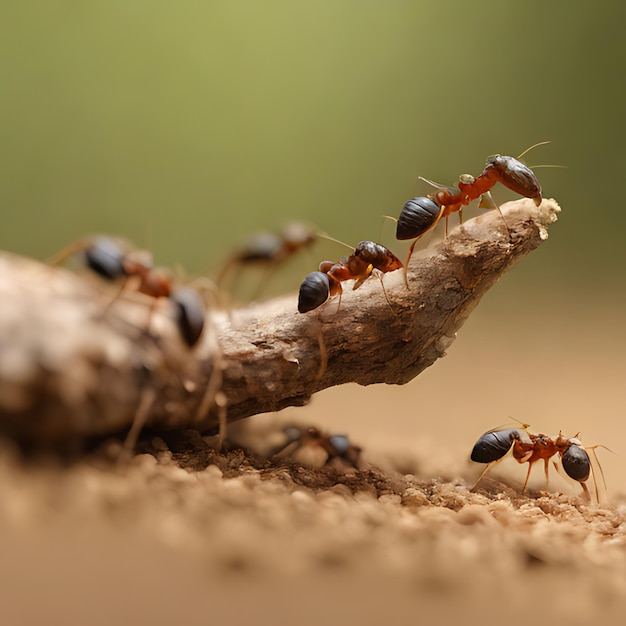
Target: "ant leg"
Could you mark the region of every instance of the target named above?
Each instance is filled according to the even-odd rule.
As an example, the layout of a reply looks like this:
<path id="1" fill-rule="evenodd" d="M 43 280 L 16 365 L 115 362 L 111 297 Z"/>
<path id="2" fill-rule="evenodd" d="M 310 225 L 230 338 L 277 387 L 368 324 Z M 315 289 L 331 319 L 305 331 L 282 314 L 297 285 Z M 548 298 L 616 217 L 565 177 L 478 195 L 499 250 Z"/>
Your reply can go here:
<path id="1" fill-rule="evenodd" d="M 150 336 L 150 326 L 155 312 L 160 300 L 161 299 L 157 297 L 152 297 L 149 305 L 145 328 L 145 332 L 147 336 Z M 121 296 L 125 290 L 125 285 L 127 281 L 125 283 L 115 297 L 105 308 L 102 314 L 104 316 L 106 315 L 112 306 Z"/>
<path id="2" fill-rule="evenodd" d="M 224 392 L 220 390 L 216 393 L 214 401 L 218 412 L 218 438 L 216 446 L 217 452 L 221 451 L 226 437 L 227 425 L 227 398 Z"/>
<path id="3" fill-rule="evenodd" d="M 593 456 L 595 463 L 600 471 L 601 476 L 603 485 L 605 490 L 607 487 L 606 482 L 603 470 L 601 465 L 599 462 L 595 449 L 598 447 L 602 447 L 611 452 L 613 451 L 605 446 L 599 444 L 584 449 L 590 450 Z M 595 472 L 594 474 L 594 484 L 595 482 Z M 593 470 L 593 465 L 592 468 Z"/>
<path id="4" fill-rule="evenodd" d="M 321 328 L 318 334 L 318 342 L 320 354 L 320 364 L 316 375 L 314 381 L 316 383 L 321 379 L 325 372 L 327 367 L 328 361 L 328 354 L 323 337 Z"/>
<path id="5" fill-rule="evenodd" d="M 529 466 L 525 481 L 523 486 L 522 493 L 525 493 L 532 468 L 532 463 L 529 463 Z"/>
<path id="6" fill-rule="evenodd" d="M 493 463 L 489 463 L 481 473 L 479 477 L 474 484 L 470 489 L 470 491 L 474 491 L 483 478 L 487 473 L 498 461 L 497 461 Z"/>
<path id="7" fill-rule="evenodd" d="M 219 429 L 218 432 L 218 451 L 222 447 L 226 432 L 227 424 L 227 399 L 225 395 L 221 390 L 223 382 L 223 369 L 224 369 L 222 352 L 218 349 L 217 353 L 214 359 L 211 372 L 205 392 L 196 413 L 196 417 L 199 422 L 203 421 L 213 405 L 217 408 Z"/>
<path id="8" fill-rule="evenodd" d="M 503 213 L 499 205 L 494 201 L 490 191 L 488 191 L 482 195 L 479 204 L 479 208 L 487 209 L 491 209 L 495 208 L 499 212 L 506 229 L 510 241 L 511 238 L 511 232 Z"/>
<path id="9" fill-rule="evenodd" d="M 591 450 L 595 463 L 599 469 L 604 487 L 606 490 L 606 483 L 603 471 L 596 454 L 595 449 L 598 446 L 594 446 L 590 448 L 585 448 Z M 597 505 L 600 503 L 600 493 L 598 489 L 598 485 L 596 480 L 594 467 L 592 463 L 591 468 L 591 474 L 594 485 Z M 585 484 L 581 482 L 581 486 L 583 487 L 583 491 L 587 490 Z"/>
<path id="10" fill-rule="evenodd" d="M 340 291 L 339 293 L 338 304 L 337 309 L 333 315 L 334 316 L 336 316 L 339 312 L 341 304 L 342 294 L 344 292 Z"/>
<path id="11" fill-rule="evenodd" d="M 590 493 L 585 483 L 583 482 L 578 483 L 580 484 L 583 490 L 583 496 L 586 501 L 590 503 L 591 499 Z M 596 494 L 597 496 L 597 491 Z"/>
<path id="12" fill-rule="evenodd" d="M 488 464 L 485 468 L 481 473 L 479 477 L 474 484 L 470 489 L 470 491 L 474 491 L 480 482 L 486 474 L 498 464 L 504 460 L 508 456 L 508 452 L 504 456 L 497 460 Z"/>
<path id="13" fill-rule="evenodd" d="M 404 279 L 405 285 L 408 291 L 409 286 L 408 283 L 408 266 L 414 250 L 414 248 L 419 238 L 413 241 L 410 247 L 404 267 Z"/>
<path id="14" fill-rule="evenodd" d="M 119 457 L 117 463 L 118 467 L 126 464 L 129 460 L 132 454 L 138 439 L 147 419 L 148 414 L 156 399 L 156 392 L 152 386 L 143 390 L 141 396 L 139 406 L 135 414 L 131 427 L 128 432 L 126 437 Z"/>
<path id="15" fill-rule="evenodd" d="M 119 288 L 111 300 L 107 303 L 102 312 L 102 317 L 105 317 L 108 313 L 117 300 L 122 296 L 127 287 L 131 277 L 126 277 L 121 283 Z M 148 319 L 148 327 L 151 317 L 152 313 L 153 303 L 151 303 L 150 311 Z"/>
<path id="16" fill-rule="evenodd" d="M 276 264 L 272 264 L 264 269 L 263 274 L 252 294 L 252 300 L 255 301 L 260 298 L 270 282 L 272 276 L 276 269 Z"/>
<path id="17" fill-rule="evenodd" d="M 376 270 L 376 275 L 378 279 L 380 282 L 383 293 L 387 303 L 393 315 L 396 316 L 398 315 L 396 311 L 394 309 L 389 299 L 388 295 L 384 286 L 384 279 L 383 281 L 384 274 L 378 270 Z"/>
<path id="18" fill-rule="evenodd" d="M 549 459 L 543 459 L 544 461 L 544 472 L 546 483 L 546 490 L 549 490 Z"/>

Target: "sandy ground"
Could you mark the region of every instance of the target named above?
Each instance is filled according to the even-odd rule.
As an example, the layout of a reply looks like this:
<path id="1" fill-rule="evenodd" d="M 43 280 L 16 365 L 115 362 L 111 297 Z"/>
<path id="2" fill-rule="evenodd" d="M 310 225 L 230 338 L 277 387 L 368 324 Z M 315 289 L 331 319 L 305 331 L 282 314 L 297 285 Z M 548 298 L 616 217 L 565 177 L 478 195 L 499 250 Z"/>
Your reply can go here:
<path id="1" fill-rule="evenodd" d="M 8 441 L 0 446 L 0 624 L 222 623 L 235 624 L 370 624 L 391 623 L 542 624 L 558 619 L 573 625 L 597 621 L 621 624 L 626 605 L 626 462 L 622 450 L 626 332 L 620 307 L 607 300 L 581 304 L 536 294 L 529 300 L 540 305 L 521 312 L 516 298 L 485 299 L 443 359 L 406 387 L 336 388 L 317 395 L 309 406 L 254 418 L 232 429 L 232 437 L 262 450 L 277 440 L 282 424 L 296 422 L 348 434 L 364 450 L 359 470 L 337 462 L 328 467 L 310 469 L 288 459 L 274 464 L 236 449 L 219 456 L 196 434 L 145 439 L 138 455 L 122 470 L 111 461 L 115 442 L 68 464 L 55 459 L 23 459 Z M 475 493 L 469 490 L 481 470 L 467 459 L 473 443 L 485 431 L 514 418 L 529 422 L 534 431 L 573 436 L 580 431 L 583 444 L 605 444 L 615 451 L 597 450 L 608 482 L 600 504 L 583 502 L 578 488 L 553 473 L 549 492 L 538 467 L 528 494 L 519 493 L 526 467 L 506 462 Z"/>

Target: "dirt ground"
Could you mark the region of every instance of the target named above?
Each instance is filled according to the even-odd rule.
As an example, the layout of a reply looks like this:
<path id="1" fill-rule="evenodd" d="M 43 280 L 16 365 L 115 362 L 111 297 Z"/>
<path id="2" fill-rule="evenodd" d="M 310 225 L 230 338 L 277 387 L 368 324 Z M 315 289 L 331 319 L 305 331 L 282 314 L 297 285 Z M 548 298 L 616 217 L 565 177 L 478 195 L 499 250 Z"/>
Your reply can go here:
<path id="1" fill-rule="evenodd" d="M 272 462 L 236 448 L 217 455 L 197 433 L 147 437 L 127 468 L 115 467 L 116 442 L 107 442 L 97 450 L 72 462 L 51 458 L 26 459 L 7 441 L 0 448 L 0 624 L 224 623 L 233 624 L 371 624 L 390 623 L 541 624 L 560 620 L 571 625 L 597 621 L 621 624 L 626 605 L 626 464 L 622 450 L 626 332 L 620 307 L 607 301 L 581 304 L 533 294 L 538 306 L 521 312 L 516 299 L 484 299 L 444 358 L 406 387 L 341 387 L 318 394 L 308 407 L 249 419 L 231 429 L 231 437 L 262 454 L 278 441 L 283 425 L 294 422 L 346 434 L 363 449 L 359 470 L 339 462 L 320 468 L 306 467 L 292 459 Z M 472 445 L 484 431 L 515 418 L 529 423 L 535 432 L 580 434 L 583 444 L 605 444 L 614 452 L 598 449 L 607 484 L 599 505 L 581 500 L 579 487 L 552 473 L 549 491 L 538 467 L 527 495 L 519 493 L 526 467 L 505 462 L 473 492 L 469 490 L 482 469 L 468 460 Z"/>

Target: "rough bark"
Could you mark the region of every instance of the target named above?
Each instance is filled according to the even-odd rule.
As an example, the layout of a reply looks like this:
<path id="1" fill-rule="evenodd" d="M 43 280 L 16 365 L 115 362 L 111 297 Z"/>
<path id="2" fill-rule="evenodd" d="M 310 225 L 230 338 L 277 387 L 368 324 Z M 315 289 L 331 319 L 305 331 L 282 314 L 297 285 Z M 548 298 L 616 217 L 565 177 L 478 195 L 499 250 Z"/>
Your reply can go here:
<path id="1" fill-rule="evenodd" d="M 384 276 L 384 293 L 379 280 L 371 279 L 356 291 L 346 287 L 339 307 L 336 298 L 307 314 L 298 314 L 296 293 L 230 312 L 210 312 L 203 338 L 192 351 L 182 342 L 167 301 L 163 301 L 150 316 L 151 301 L 127 294 L 111 303 L 112 293 L 96 280 L 8 253 L 0 253 L 0 431 L 22 439 L 53 442 L 70 438 L 118 432 L 131 427 L 140 406 L 146 425 L 165 428 L 196 427 L 207 431 L 216 427 L 219 412 L 206 390 L 210 380 L 219 382 L 227 404 L 227 420 L 232 421 L 259 413 L 305 404 L 314 392 L 346 382 L 404 384 L 445 354 L 455 335 L 486 291 L 510 268 L 547 238 L 547 225 L 555 221 L 560 208 L 554 200 L 544 200 L 540 207 L 525 199 L 502 206 L 509 234 L 499 213 L 492 210 L 452 230 L 446 239 L 414 255 L 409 267 L 407 290 L 401 270 Z"/>

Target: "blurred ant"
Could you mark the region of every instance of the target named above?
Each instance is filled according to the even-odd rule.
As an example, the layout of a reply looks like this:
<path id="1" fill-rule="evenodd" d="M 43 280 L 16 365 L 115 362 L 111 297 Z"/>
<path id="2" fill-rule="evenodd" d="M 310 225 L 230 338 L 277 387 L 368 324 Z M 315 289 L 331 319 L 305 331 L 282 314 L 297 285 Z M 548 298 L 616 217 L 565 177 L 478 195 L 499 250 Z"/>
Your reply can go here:
<path id="1" fill-rule="evenodd" d="M 192 349 L 199 340 L 205 327 L 206 317 L 206 308 L 199 292 L 190 286 L 176 284 L 173 273 L 167 269 L 154 266 L 152 254 L 145 250 L 133 250 L 128 242 L 104 236 L 98 236 L 71 244 L 48 260 L 48 264 L 57 265 L 75 253 L 83 252 L 86 266 L 107 281 L 121 281 L 121 289 L 104 310 L 109 309 L 130 283 L 134 281 L 136 291 L 154 299 L 149 311 L 148 324 L 160 298 L 167 298 L 174 306 L 176 324 L 183 340 Z M 212 406 L 216 406 L 219 421 L 218 449 L 223 444 L 226 427 L 226 398 L 221 389 L 223 373 L 222 351 L 216 347 L 213 364 L 206 389 L 196 412 L 197 421 L 202 421 Z M 130 456 L 151 409 L 158 398 L 154 387 L 146 387 L 142 391 L 139 405 L 123 446 L 118 462 L 123 465 Z"/>
<path id="2" fill-rule="evenodd" d="M 298 312 L 304 313 L 314 310 L 323 304 L 334 295 L 342 296 L 343 290 L 341 281 L 354 279 L 353 291 L 358 288 L 376 271 L 379 275 L 403 268 L 401 261 L 390 251 L 382 245 L 369 241 L 361 241 L 349 257 L 338 262 L 324 261 L 319 265 L 319 271 L 310 273 L 304 280 L 300 286 L 298 303 Z"/>
<path id="3" fill-rule="evenodd" d="M 281 264 L 301 250 L 312 246 L 319 237 L 325 237 L 303 222 L 291 222 L 286 225 L 280 233 L 260 232 L 252 236 L 242 248 L 234 252 L 224 263 L 219 270 L 216 282 L 218 287 L 223 285 L 228 274 L 232 274 L 235 269 L 235 273 L 231 278 L 231 287 L 236 282 L 240 269 L 246 266 L 258 265 L 271 269 Z M 259 284 L 258 293 L 266 282 L 267 278 Z"/>
<path id="4" fill-rule="evenodd" d="M 585 483 L 592 475 L 597 500 L 599 503 L 599 493 L 590 457 L 587 450 L 591 450 L 605 485 L 603 472 L 594 450 L 598 445 L 584 448 L 577 437 L 567 438 L 560 434 L 554 439 L 544 434 L 535 434 L 528 431 L 528 424 L 522 424 L 520 428 L 497 429 L 486 432 L 478 440 L 474 446 L 470 457 L 472 461 L 487 464 L 473 488 L 477 486 L 487 472 L 500 462 L 510 453 L 518 463 L 528 463 L 529 465 L 522 491 L 525 492 L 533 464 L 540 460 L 544 460 L 544 469 L 547 485 L 549 485 L 549 462 L 556 454 L 560 458 L 561 464 L 566 474 L 581 485 L 585 500 L 591 500 L 589 491 Z M 559 469 L 557 463 L 553 460 L 554 468 Z"/>
<path id="5" fill-rule="evenodd" d="M 287 456 L 292 457 L 300 452 L 304 452 L 303 458 L 307 458 L 306 452 L 311 451 L 310 460 L 312 465 L 329 465 L 334 459 L 338 459 L 357 469 L 362 449 L 358 446 L 352 444 L 347 435 L 331 435 L 323 432 L 316 427 L 303 428 L 296 426 L 288 426 L 283 430 L 288 440 L 270 455 L 275 458 L 281 458 Z M 320 451 L 318 459 L 312 459 Z"/>
<path id="6" fill-rule="evenodd" d="M 495 155 L 488 157 L 482 173 L 477 177 L 467 174 L 461 175 L 456 187 L 445 187 L 421 178 L 439 189 L 436 193 L 411 199 L 405 204 L 397 221 L 396 238 L 400 240 L 414 239 L 410 247 L 405 265 L 405 282 L 408 286 L 407 269 L 417 240 L 437 225 L 442 217 L 446 219 L 446 236 L 449 215 L 458 211 L 462 221 L 462 209 L 476 199 L 481 198 L 480 208 L 498 208 L 508 232 L 510 233 L 499 206 L 493 201 L 490 191 L 497 182 L 525 197 L 532 199 L 536 206 L 540 206 L 542 199 L 541 187 L 533 171 L 518 160 L 533 148 L 550 142 L 541 142 L 530 147 L 516 158 L 509 156 Z"/>
<path id="7" fill-rule="evenodd" d="M 101 277 L 109 281 L 121 281 L 121 288 L 119 293 L 108 306 L 110 307 L 120 294 L 128 287 L 129 283 L 134 282 L 136 291 L 153 298 L 154 302 L 150 309 L 148 323 L 159 298 L 167 298 L 174 305 L 176 322 L 182 338 L 189 347 L 193 347 L 198 341 L 204 328 L 205 320 L 205 306 L 198 292 L 190 287 L 175 284 L 174 276 L 169 270 L 154 266 L 152 254 L 144 250 L 130 250 L 128 244 L 120 240 L 104 236 L 99 236 L 77 242 L 65 248 L 48 260 L 49 264 L 56 265 L 62 262 L 70 256 L 83 251 L 86 266 Z"/>

